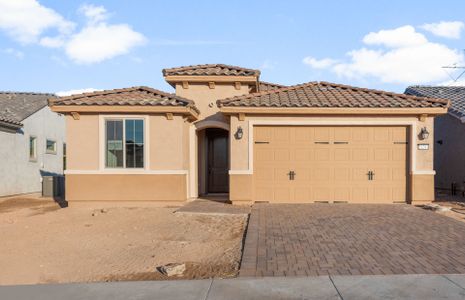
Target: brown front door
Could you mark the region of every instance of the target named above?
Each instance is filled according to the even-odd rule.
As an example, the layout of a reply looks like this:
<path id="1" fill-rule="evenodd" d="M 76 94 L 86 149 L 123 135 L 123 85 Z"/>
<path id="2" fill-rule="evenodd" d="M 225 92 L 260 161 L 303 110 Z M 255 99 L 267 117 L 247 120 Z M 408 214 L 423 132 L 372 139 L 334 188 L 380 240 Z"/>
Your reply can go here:
<path id="1" fill-rule="evenodd" d="M 229 178 L 228 174 L 229 166 L 229 154 L 228 139 L 229 135 L 227 131 L 220 129 L 207 129 L 206 133 L 208 142 L 208 157 L 207 161 L 208 193 L 227 193 L 229 190 Z"/>

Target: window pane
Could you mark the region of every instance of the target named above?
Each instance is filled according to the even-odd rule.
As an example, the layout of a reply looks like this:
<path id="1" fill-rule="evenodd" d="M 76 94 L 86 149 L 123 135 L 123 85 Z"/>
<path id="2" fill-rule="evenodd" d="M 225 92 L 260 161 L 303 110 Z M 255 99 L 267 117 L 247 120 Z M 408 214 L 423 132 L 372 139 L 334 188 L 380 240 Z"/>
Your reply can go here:
<path id="1" fill-rule="evenodd" d="M 30 159 L 36 159 L 36 138 L 34 137 L 30 137 L 29 142 L 29 155 Z"/>
<path id="2" fill-rule="evenodd" d="M 138 143 L 142 144 L 144 141 L 143 124 L 143 120 L 135 120 L 135 142 Z"/>
<path id="3" fill-rule="evenodd" d="M 126 168 L 144 168 L 144 150 L 143 152 L 144 144 L 143 146 L 144 139 L 143 124 L 143 120 L 125 120 L 125 124 L 126 142 Z"/>
<path id="4" fill-rule="evenodd" d="M 123 157 L 124 153 L 123 148 L 123 121 L 119 120 L 107 120 L 106 123 L 106 167 L 115 168 L 119 168 L 123 167 Z"/>
<path id="5" fill-rule="evenodd" d="M 135 167 L 138 168 L 143 168 L 144 166 L 144 148 L 143 144 L 136 144 L 135 147 Z"/>
<path id="6" fill-rule="evenodd" d="M 129 168 L 134 168 L 135 166 L 135 156 L 134 145 L 136 144 L 130 143 L 128 144 L 126 144 L 126 167 Z"/>
<path id="7" fill-rule="evenodd" d="M 52 153 L 56 152 L 56 142 L 52 140 L 46 140 L 46 150 L 48 153 Z"/>
<path id="8" fill-rule="evenodd" d="M 126 136 L 126 143 L 134 143 L 134 120 L 126 120 L 126 130 L 125 128 Z"/>
<path id="9" fill-rule="evenodd" d="M 106 135 L 107 141 L 110 137 L 113 138 L 114 128 L 114 121 L 106 121 Z"/>

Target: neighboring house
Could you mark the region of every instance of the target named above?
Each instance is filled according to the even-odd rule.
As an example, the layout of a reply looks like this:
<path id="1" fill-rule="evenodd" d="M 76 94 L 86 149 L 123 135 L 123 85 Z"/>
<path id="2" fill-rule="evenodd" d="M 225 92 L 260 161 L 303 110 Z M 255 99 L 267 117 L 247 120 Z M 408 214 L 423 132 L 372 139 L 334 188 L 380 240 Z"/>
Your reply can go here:
<path id="1" fill-rule="evenodd" d="M 228 194 L 232 203 L 250 203 L 254 201 L 285 202 L 316 202 L 391 203 L 396 202 L 419 203 L 434 200 L 433 142 L 428 133 L 434 130 L 434 116 L 447 114 L 448 100 L 418 97 L 323 82 L 313 82 L 287 87 L 260 83 L 260 71 L 225 65 L 197 65 L 162 70 L 165 80 L 175 88 L 175 95 L 146 87 L 135 87 L 82 94 L 49 100 L 53 111 L 66 114 L 68 147 L 68 169 L 66 173 L 66 197 L 71 205 L 81 202 L 100 201 L 119 201 L 123 203 L 141 201 L 179 202 L 205 195 Z"/>
<path id="2" fill-rule="evenodd" d="M 0 92 L 0 196 L 37 192 L 41 191 L 43 175 L 63 174 L 63 150 L 65 139 L 65 122 L 64 117 L 52 112 L 48 106 L 48 99 L 55 96 L 51 94 L 10 92 Z"/>
<path id="3" fill-rule="evenodd" d="M 405 94 L 412 95 L 448 99 L 451 103 L 448 113 L 435 119 L 434 141 L 435 140 L 434 166 L 436 171 L 435 181 L 437 189 L 451 189 L 452 184 L 455 183 L 458 190 L 465 188 L 465 86 L 411 86 L 406 89 Z"/>

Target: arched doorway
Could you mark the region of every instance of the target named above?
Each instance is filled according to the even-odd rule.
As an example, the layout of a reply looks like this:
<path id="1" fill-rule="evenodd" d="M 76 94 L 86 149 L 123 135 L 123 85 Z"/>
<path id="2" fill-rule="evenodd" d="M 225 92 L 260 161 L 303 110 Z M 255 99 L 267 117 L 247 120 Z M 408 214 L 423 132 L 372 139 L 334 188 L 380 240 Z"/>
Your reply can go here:
<path id="1" fill-rule="evenodd" d="M 215 194 L 225 194 L 229 193 L 229 132 L 222 128 L 205 128 L 197 131 L 198 143 L 198 191 L 201 196 Z"/>

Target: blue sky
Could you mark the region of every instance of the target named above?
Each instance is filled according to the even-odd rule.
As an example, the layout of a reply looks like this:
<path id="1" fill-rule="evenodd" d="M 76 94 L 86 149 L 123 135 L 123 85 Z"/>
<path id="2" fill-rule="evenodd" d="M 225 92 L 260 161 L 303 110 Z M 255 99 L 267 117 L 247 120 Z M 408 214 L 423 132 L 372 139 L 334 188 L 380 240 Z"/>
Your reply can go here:
<path id="1" fill-rule="evenodd" d="M 408 84 L 450 84 L 450 78 L 440 66 L 464 62 L 465 37 L 464 28 L 465 1 L 227 1 L 114 1 L 0 0 L 0 90 L 53 92 L 86 89 L 108 89 L 144 85 L 168 91 L 173 89 L 163 81 L 161 70 L 166 67 L 205 63 L 222 63 L 262 69 L 261 80 L 285 84 L 294 84 L 317 80 L 402 92 Z"/>

